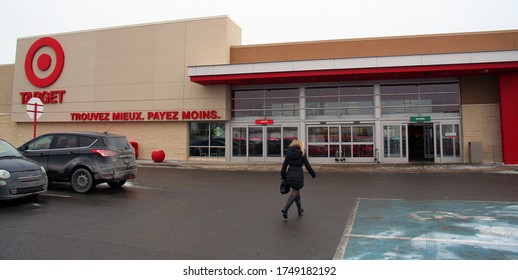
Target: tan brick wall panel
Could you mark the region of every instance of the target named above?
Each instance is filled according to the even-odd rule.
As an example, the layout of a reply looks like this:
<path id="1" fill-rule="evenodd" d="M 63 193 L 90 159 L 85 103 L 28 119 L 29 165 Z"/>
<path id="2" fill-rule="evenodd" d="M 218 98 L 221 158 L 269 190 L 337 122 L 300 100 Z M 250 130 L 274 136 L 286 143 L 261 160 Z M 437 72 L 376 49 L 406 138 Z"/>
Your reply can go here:
<path id="1" fill-rule="evenodd" d="M 463 105 L 462 110 L 463 128 L 462 126 L 463 135 L 464 162 L 469 163 L 469 142 L 481 142 L 483 151 L 483 163 L 502 163 L 502 154 L 500 116 L 500 108 L 499 104 L 480 104 L 478 105 Z"/>
<path id="2" fill-rule="evenodd" d="M 134 141 L 139 143 L 139 159 L 151 159 L 151 153 L 155 150 L 162 149 L 166 155 L 166 160 L 186 160 L 188 153 L 187 141 L 188 137 L 188 122 L 146 122 L 144 123 L 83 123 L 79 125 L 72 123 L 39 123 L 37 127 L 37 135 L 54 132 L 77 131 L 102 132 L 108 131 L 111 133 L 125 135 L 129 141 Z M 18 123 L 17 126 L 7 118 L 0 117 L 0 128 L 3 135 L 6 131 L 9 137 L 4 137 L 14 145 L 18 146 L 32 139 L 33 135 L 33 123 Z"/>

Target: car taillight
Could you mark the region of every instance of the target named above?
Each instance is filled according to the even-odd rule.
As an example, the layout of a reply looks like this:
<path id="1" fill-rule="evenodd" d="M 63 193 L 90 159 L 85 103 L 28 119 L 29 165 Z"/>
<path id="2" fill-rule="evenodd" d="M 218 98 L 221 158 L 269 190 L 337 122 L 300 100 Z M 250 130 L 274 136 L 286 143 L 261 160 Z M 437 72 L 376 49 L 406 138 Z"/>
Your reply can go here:
<path id="1" fill-rule="evenodd" d="M 102 156 L 103 157 L 113 157 L 117 155 L 117 152 L 109 150 L 99 149 L 94 149 L 96 150 L 92 150 L 92 152 L 96 153 Z"/>

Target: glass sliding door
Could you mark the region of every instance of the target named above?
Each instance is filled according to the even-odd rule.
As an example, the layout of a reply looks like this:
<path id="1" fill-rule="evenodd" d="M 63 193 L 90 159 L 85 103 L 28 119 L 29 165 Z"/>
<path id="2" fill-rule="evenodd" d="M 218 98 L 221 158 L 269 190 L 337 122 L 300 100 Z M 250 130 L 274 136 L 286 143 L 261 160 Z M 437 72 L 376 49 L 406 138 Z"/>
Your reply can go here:
<path id="1" fill-rule="evenodd" d="M 460 142 L 460 124 L 456 123 L 443 123 L 439 124 L 436 124 L 435 128 L 437 137 L 436 146 L 437 146 L 436 157 L 436 161 L 439 161 L 443 163 L 451 163 L 462 162 L 462 156 Z"/>
<path id="2" fill-rule="evenodd" d="M 383 125 L 383 162 L 391 162 L 400 163 L 408 161 L 407 156 L 407 128 L 406 124 L 389 124 L 387 125 Z"/>
<path id="3" fill-rule="evenodd" d="M 235 161 L 240 159 L 250 161 L 280 161 L 284 156 L 286 150 L 289 145 L 294 139 L 298 139 L 298 127 L 268 126 L 245 126 L 241 127 L 232 127 L 232 157 Z"/>
<path id="4" fill-rule="evenodd" d="M 442 163 L 451 163 L 462 162 L 462 154 L 460 142 L 460 123 L 451 123 L 428 123 L 388 124 L 383 125 L 383 139 L 382 153 L 383 163 L 431 162 Z"/>
<path id="5" fill-rule="evenodd" d="M 352 140 L 352 145 L 353 157 L 358 158 L 370 158 L 374 157 L 374 126 L 352 126 L 353 137 Z"/>
<path id="6" fill-rule="evenodd" d="M 425 160 L 429 160 L 434 161 L 434 157 L 435 151 L 434 146 L 434 139 L 433 124 L 430 124 L 423 127 L 424 131 L 424 156 Z"/>
<path id="7" fill-rule="evenodd" d="M 247 133 L 247 128 L 245 127 L 235 127 L 233 128 L 232 129 L 232 157 L 238 157 L 243 158 L 247 156 L 247 139 L 246 141 Z"/>
<path id="8" fill-rule="evenodd" d="M 385 158 L 402 158 L 401 125 L 385 125 L 383 129 L 384 129 L 384 137 L 383 142 L 384 154 L 383 152 Z"/>
<path id="9" fill-rule="evenodd" d="M 266 127 L 267 132 L 266 136 L 267 150 L 267 157 L 275 157 L 280 158 L 281 156 L 281 145 L 282 147 L 281 138 L 281 127 Z"/>
<path id="10" fill-rule="evenodd" d="M 298 139 L 298 127 L 283 127 L 283 144 L 282 148 L 283 152 L 283 157 L 287 149 L 292 142 L 294 140 Z"/>
<path id="11" fill-rule="evenodd" d="M 330 159 L 341 162 L 351 160 L 359 162 L 369 162 L 373 160 L 374 156 L 374 125 L 360 125 L 339 124 L 335 125 L 323 125 L 307 126 L 308 156 L 313 158 Z"/>
<path id="12" fill-rule="evenodd" d="M 434 125 L 433 123 L 418 123 L 414 122 L 408 124 L 408 140 L 409 138 L 408 151 L 409 155 L 408 162 L 434 162 L 435 160 L 434 156 L 435 152 L 435 148 Z"/>
<path id="13" fill-rule="evenodd" d="M 319 157 L 328 158 L 330 157 L 329 150 L 329 130 L 328 126 L 319 126 L 315 127 L 308 127 L 307 131 L 308 135 L 307 137 L 308 147 L 308 157 Z M 330 155 L 333 156 L 335 155 Z"/>
<path id="14" fill-rule="evenodd" d="M 256 158 L 260 157 L 261 159 L 264 155 L 263 154 L 263 145 L 264 141 L 263 134 L 263 127 L 253 127 L 253 126 L 248 128 L 248 135 L 247 139 L 248 143 L 248 152 L 249 152 L 248 156 L 251 158 Z"/>

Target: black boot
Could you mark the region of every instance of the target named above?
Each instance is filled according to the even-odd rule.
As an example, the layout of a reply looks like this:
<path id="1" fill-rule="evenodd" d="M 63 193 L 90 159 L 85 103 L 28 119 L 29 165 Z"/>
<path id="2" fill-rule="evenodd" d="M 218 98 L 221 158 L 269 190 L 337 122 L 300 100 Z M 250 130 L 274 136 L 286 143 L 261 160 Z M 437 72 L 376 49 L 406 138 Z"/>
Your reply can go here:
<path id="1" fill-rule="evenodd" d="M 283 216 L 286 220 L 288 217 L 288 211 L 291 206 L 295 200 L 296 198 L 292 196 L 289 196 L 289 197 L 285 206 L 281 211 L 283 214 Z"/>
<path id="2" fill-rule="evenodd" d="M 303 211 L 301 204 L 301 199 L 300 195 L 296 195 L 298 196 L 295 199 L 296 205 L 298 210 L 298 214 L 299 216 L 303 216 L 304 209 Z"/>

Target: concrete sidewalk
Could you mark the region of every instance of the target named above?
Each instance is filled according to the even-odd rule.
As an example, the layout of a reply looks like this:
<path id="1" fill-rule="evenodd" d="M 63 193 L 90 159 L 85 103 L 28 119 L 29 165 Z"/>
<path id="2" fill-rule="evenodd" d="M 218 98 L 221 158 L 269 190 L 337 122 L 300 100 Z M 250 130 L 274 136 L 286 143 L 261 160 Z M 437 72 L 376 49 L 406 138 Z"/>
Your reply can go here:
<path id="1" fill-rule="evenodd" d="M 439 164 L 425 163 L 403 164 L 350 164 L 338 163 L 336 164 L 312 164 L 312 167 L 318 172 L 356 172 L 377 173 L 381 172 L 404 173 L 469 173 L 473 172 L 518 174 L 518 165 L 490 164 L 475 165 L 469 164 Z M 149 167 L 172 168 L 209 170 L 240 171 L 251 171 L 280 172 L 282 163 L 259 162 L 244 162 L 240 163 L 232 162 L 210 161 L 165 161 L 158 163 L 148 160 L 137 160 L 138 167 Z"/>

